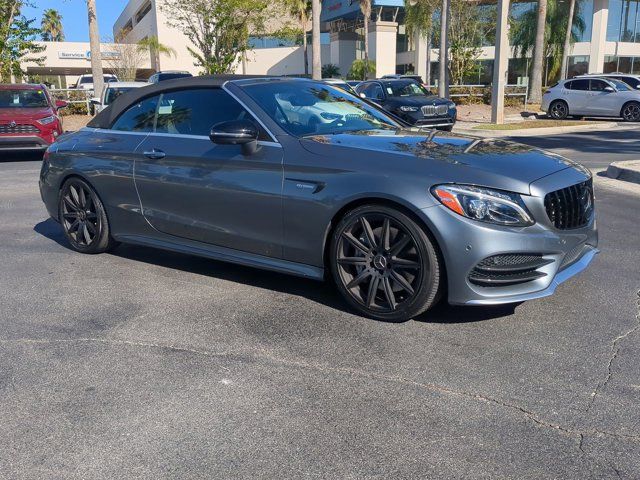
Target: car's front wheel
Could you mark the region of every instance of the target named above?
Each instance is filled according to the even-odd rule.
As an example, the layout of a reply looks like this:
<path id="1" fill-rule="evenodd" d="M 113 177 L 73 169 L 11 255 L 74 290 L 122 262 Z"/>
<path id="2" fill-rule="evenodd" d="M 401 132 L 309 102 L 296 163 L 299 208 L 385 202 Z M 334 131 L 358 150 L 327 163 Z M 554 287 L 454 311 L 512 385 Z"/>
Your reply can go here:
<path id="1" fill-rule="evenodd" d="M 88 254 L 101 253 L 113 247 L 115 243 L 111 237 L 109 226 L 104 206 L 94 189 L 86 182 L 79 178 L 75 177 L 67 180 L 61 188 L 59 198 L 59 218 L 66 237 L 74 250 Z"/>
<path id="2" fill-rule="evenodd" d="M 554 119 L 559 120 L 563 120 L 567 118 L 569 111 L 567 103 L 561 100 L 556 100 L 551 103 L 549 107 L 549 115 Z"/>
<path id="3" fill-rule="evenodd" d="M 640 103 L 636 102 L 629 102 L 623 106 L 622 110 L 621 115 L 624 120 L 628 122 L 636 122 L 640 121 Z"/>
<path id="4" fill-rule="evenodd" d="M 337 225 L 331 239 L 330 261 L 333 277 L 340 292 L 352 307 L 365 316 L 386 321 L 406 321 L 427 310 L 437 301 L 441 279 L 441 265 L 434 243 L 423 229 L 410 217 L 395 209 L 378 205 L 365 205 L 348 212 Z"/>

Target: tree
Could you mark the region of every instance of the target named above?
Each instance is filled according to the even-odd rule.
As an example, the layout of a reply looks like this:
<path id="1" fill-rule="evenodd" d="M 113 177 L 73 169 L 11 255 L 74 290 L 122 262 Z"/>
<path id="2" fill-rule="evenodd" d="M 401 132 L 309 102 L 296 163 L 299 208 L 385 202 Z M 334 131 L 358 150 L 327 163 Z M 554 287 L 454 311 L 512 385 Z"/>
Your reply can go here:
<path id="1" fill-rule="evenodd" d="M 449 46 L 449 70 L 452 82 L 459 85 L 464 83 L 464 78 L 477 71 L 478 65 L 477 61 L 481 53 L 481 46 L 482 25 L 477 5 L 471 4 L 465 0 L 450 0 L 450 19 L 448 27 Z"/>
<path id="2" fill-rule="evenodd" d="M 442 0 L 440 12 L 440 37 L 439 60 L 439 74 L 438 89 L 440 97 L 448 97 L 449 87 L 448 54 L 449 54 L 448 31 L 449 8 L 450 0 Z"/>
<path id="3" fill-rule="evenodd" d="M 126 43 L 122 41 L 125 35 L 121 30 L 116 36 L 115 41 L 111 48 L 114 54 L 105 59 L 109 69 L 117 76 L 120 81 L 135 81 L 137 77 L 137 72 L 138 68 L 142 62 L 146 49 L 141 49 L 138 44 Z"/>
<path id="4" fill-rule="evenodd" d="M 321 54 L 320 31 L 321 1 L 319 0 L 312 0 L 312 78 L 318 80 L 322 78 L 321 69 Z"/>
<path id="5" fill-rule="evenodd" d="M 104 80 L 101 56 L 100 47 L 100 40 L 97 17 L 95 0 L 86 0 L 87 4 L 91 59 L 91 64 L 93 81 L 94 93 L 97 96 L 101 95 L 104 84 Z"/>
<path id="6" fill-rule="evenodd" d="M 372 0 L 360 0 L 360 9 L 363 15 L 364 19 L 364 60 L 363 64 L 364 68 L 364 77 L 365 81 L 368 77 L 369 71 L 369 64 L 369 24 L 371 17 L 372 4 Z"/>
<path id="7" fill-rule="evenodd" d="M 536 20 L 536 30 L 535 41 L 533 49 L 533 55 L 532 70 L 530 78 L 529 91 L 529 102 L 536 104 L 540 104 L 542 100 L 542 82 L 543 64 L 545 44 L 544 40 L 546 25 L 547 0 L 538 0 L 538 6 Z"/>
<path id="8" fill-rule="evenodd" d="M 565 25 L 569 16 L 570 4 L 557 0 L 549 0 L 547 4 L 546 22 L 543 57 L 549 60 L 549 77 L 554 78 L 558 73 L 566 75 L 566 65 L 562 67 L 564 53 L 569 49 L 565 48 L 566 34 L 565 29 L 557 28 L 557 25 Z M 537 11 L 533 9 L 525 12 L 516 19 L 511 19 L 510 41 L 513 46 L 515 55 L 524 61 L 532 54 L 536 41 Z M 586 27 L 582 14 L 580 1 L 575 3 L 570 40 L 570 45 L 578 40 L 579 35 L 583 33 Z"/>
<path id="9" fill-rule="evenodd" d="M 371 60 L 368 60 L 368 65 L 365 66 L 365 59 L 357 59 L 352 62 L 350 70 L 347 75 L 347 78 L 351 80 L 365 80 L 367 72 L 371 71 L 375 71 L 376 67 L 375 62 Z"/>
<path id="10" fill-rule="evenodd" d="M 304 71 L 305 75 L 309 75 L 308 54 L 308 45 L 306 31 L 307 33 L 308 24 L 312 9 L 311 0 L 283 0 L 285 7 L 289 12 L 297 21 L 299 29 L 302 31 L 302 40 L 304 56 Z"/>
<path id="11" fill-rule="evenodd" d="M 59 42 L 64 41 L 65 37 L 62 24 L 62 17 L 58 11 L 54 9 L 48 9 L 43 12 L 43 14 L 41 22 L 42 40 L 45 41 Z"/>
<path id="12" fill-rule="evenodd" d="M 560 72 L 560 78 L 565 79 L 567 75 L 568 54 L 572 43 L 572 35 L 573 31 L 574 17 L 576 1 L 574 0 L 569 0 L 569 11 L 567 17 L 565 36 L 562 53 L 562 58 Z"/>
<path id="13" fill-rule="evenodd" d="M 322 66 L 322 78 L 338 78 L 340 75 L 340 67 L 337 65 L 333 63 L 326 63 L 328 64 Z"/>
<path id="14" fill-rule="evenodd" d="M 3 82 L 11 82 L 11 76 L 22 77 L 25 73 L 22 67 L 23 63 L 28 61 L 39 63 L 43 61 L 43 57 L 32 57 L 31 55 L 44 51 L 44 47 L 35 43 L 35 38 L 41 34 L 41 30 L 34 26 L 35 19 L 28 19 L 20 14 L 22 7 L 31 5 L 27 2 L 22 0 L 0 0 L 0 75 Z"/>
<path id="15" fill-rule="evenodd" d="M 340 70 L 338 65 L 333 64 L 329 63 L 330 64 L 325 64 L 322 68 L 322 78 L 336 78 L 340 76 Z"/>
<path id="16" fill-rule="evenodd" d="M 160 65 L 160 56 L 163 55 L 176 57 L 177 55 L 176 50 L 169 46 L 164 45 L 159 41 L 157 36 L 149 36 L 139 41 L 137 44 L 138 51 L 148 51 L 153 62 L 153 66 L 157 72 L 161 70 Z"/>
<path id="17" fill-rule="evenodd" d="M 259 33 L 263 31 L 269 4 L 269 0 L 228 0 L 212 2 L 208 0 L 166 0 L 160 8 L 167 14 L 169 25 L 182 31 L 194 46 L 187 49 L 195 59 L 195 65 L 201 67 L 205 74 L 219 74 L 232 72 L 237 62 L 249 48 L 249 33 Z"/>
<path id="18" fill-rule="evenodd" d="M 429 84 L 431 77 L 430 53 L 433 35 L 433 16 L 438 4 L 437 0 L 414 0 L 406 3 L 405 12 L 405 22 L 407 33 L 410 37 L 415 37 L 426 38 L 427 42 L 426 48 L 427 52 L 427 68 L 425 82 Z"/>

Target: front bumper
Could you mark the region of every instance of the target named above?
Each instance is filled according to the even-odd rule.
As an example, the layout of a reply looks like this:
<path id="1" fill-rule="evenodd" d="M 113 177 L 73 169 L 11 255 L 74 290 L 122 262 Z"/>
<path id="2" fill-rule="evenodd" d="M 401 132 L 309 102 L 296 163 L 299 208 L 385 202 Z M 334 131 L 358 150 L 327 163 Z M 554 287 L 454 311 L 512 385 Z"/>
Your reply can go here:
<path id="1" fill-rule="evenodd" d="M 532 188 L 534 195 L 524 197 L 528 208 L 536 220 L 534 225 L 527 227 L 505 227 L 474 221 L 461 216 L 440 205 L 425 208 L 419 212 L 435 236 L 443 255 L 447 275 L 448 303 L 463 305 L 490 305 L 520 302 L 551 295 L 559 285 L 586 268 L 597 254 L 598 237 L 595 210 L 586 226 L 576 229 L 562 230 L 556 229 L 546 216 L 544 208 L 544 195 Z M 473 281 L 472 271 L 483 261 L 497 255 L 539 255 L 544 262 L 535 271 L 536 278 L 511 284 L 480 285 Z M 554 178 L 557 173 L 546 178 Z"/>
<path id="2" fill-rule="evenodd" d="M 30 150 L 43 151 L 49 146 L 51 142 L 48 142 L 43 138 L 37 135 L 0 135 L 0 151 Z"/>

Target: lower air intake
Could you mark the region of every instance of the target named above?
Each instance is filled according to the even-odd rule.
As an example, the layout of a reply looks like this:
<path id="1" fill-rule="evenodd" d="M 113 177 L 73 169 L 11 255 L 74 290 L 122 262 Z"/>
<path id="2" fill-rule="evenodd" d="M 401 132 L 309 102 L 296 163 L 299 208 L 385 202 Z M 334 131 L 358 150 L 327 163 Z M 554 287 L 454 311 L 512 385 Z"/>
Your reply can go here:
<path id="1" fill-rule="evenodd" d="M 524 283 L 546 276 L 546 273 L 538 271 L 538 269 L 553 262 L 553 260 L 543 258 L 542 254 L 502 254 L 485 258 L 474 267 L 468 277 L 470 282 L 477 285 L 487 287 L 497 287 L 506 286 Z"/>

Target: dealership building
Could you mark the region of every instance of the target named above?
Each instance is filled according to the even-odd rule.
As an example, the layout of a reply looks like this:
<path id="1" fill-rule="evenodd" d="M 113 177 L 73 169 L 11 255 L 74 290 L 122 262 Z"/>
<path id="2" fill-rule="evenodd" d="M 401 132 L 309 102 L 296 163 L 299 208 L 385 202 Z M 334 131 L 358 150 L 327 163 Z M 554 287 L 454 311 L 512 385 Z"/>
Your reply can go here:
<path id="1" fill-rule="evenodd" d="M 568 76 L 589 72 L 620 72 L 640 74 L 640 0 L 577 0 L 577 10 L 584 22 L 584 28 L 569 54 Z M 429 63 L 431 74 L 430 82 L 434 83 L 438 56 L 438 48 L 429 49 L 425 38 L 411 38 L 407 35 L 404 23 L 404 0 L 373 0 L 372 16 L 369 26 L 369 57 L 376 62 L 376 75 L 413 72 L 426 78 Z M 131 44 L 149 36 L 157 36 L 160 42 L 175 49 L 177 56 L 160 56 L 160 65 L 156 65 L 151 55 L 142 56 L 138 70 L 138 77 L 146 78 L 155 70 L 185 70 L 197 74 L 198 70 L 188 49 L 190 42 L 179 30 L 170 26 L 161 5 L 162 0 L 130 0 L 113 26 L 112 32 L 101 32 Z M 322 16 L 322 64 L 336 64 L 343 76 L 347 74 L 353 60 L 364 57 L 364 24 L 358 0 L 324 0 Z M 251 37 L 252 50 L 248 52 L 246 60 L 237 62 L 236 73 L 280 75 L 300 75 L 304 73 L 303 48 L 295 42 L 269 35 Z M 32 79 L 36 75 L 60 87 L 71 84 L 79 74 L 90 72 L 89 43 L 57 42 L 43 42 L 45 59 L 43 65 L 25 64 L 28 74 Z M 494 38 L 483 38 L 477 68 L 473 76 L 465 79 L 465 84 L 491 84 L 494 50 Z M 517 58 L 511 51 L 508 67 L 508 84 L 527 83 L 530 61 Z M 536 8 L 537 2 L 511 2 L 510 15 L 517 18 L 528 10 Z M 103 57 L 112 59 L 118 55 L 118 48 L 105 43 L 102 47 Z M 475 3 L 481 9 L 496 9 L 496 1 L 482 0 Z M 276 31 L 286 20 L 272 21 L 271 31 Z"/>

